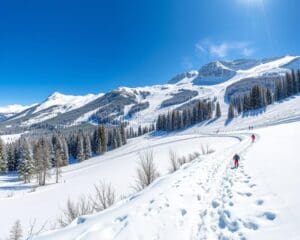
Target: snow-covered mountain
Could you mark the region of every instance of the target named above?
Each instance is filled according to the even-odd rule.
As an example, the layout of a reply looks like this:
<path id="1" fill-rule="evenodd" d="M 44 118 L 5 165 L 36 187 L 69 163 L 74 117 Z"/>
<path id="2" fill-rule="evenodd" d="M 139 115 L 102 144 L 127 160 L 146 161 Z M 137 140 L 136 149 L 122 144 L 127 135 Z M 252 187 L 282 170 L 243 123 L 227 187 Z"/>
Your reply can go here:
<path id="1" fill-rule="evenodd" d="M 257 83 L 266 84 L 274 83 L 274 80 L 280 78 L 284 73 L 290 69 L 299 69 L 300 65 L 300 58 L 296 56 L 284 56 L 284 57 L 259 60 L 248 59 L 243 59 L 231 61 L 217 61 L 209 63 L 203 66 L 198 70 L 191 71 L 179 74 L 173 78 L 166 84 L 134 88 L 121 87 L 105 94 L 89 94 L 85 96 L 68 96 L 57 92 L 48 97 L 44 102 L 30 107 L 11 115 L 0 123 L 0 131 L 13 133 L 25 131 L 33 128 L 54 127 L 61 126 L 65 127 L 79 125 L 85 123 L 106 122 L 117 120 L 125 120 L 129 122 L 134 126 L 141 125 L 148 125 L 154 122 L 159 114 L 181 106 L 197 99 L 212 99 L 217 98 L 222 104 L 225 111 L 226 103 L 223 103 L 224 97 L 233 95 L 238 91 L 247 91 L 252 85 Z"/>
<path id="2" fill-rule="evenodd" d="M 299 239 L 300 197 L 296 190 L 299 184 L 299 165 L 297 147 L 300 134 L 300 96 L 296 95 L 268 106 L 265 112 L 236 116 L 230 123 L 226 124 L 228 104 L 226 98 L 237 91 L 247 91 L 254 83 L 267 84 L 279 78 L 290 69 L 300 69 L 300 58 L 294 55 L 263 60 L 238 60 L 230 62 L 219 61 L 204 66 L 197 71 L 191 71 L 178 75 L 166 84 L 134 88 L 121 87 L 105 94 L 82 97 L 67 96 L 57 93 L 50 96 L 42 103 L 21 112 L 0 124 L 0 129 L 28 130 L 42 124 L 54 126 L 75 126 L 101 119 L 105 120 L 124 119 L 134 126 L 152 124 L 159 114 L 184 105 L 198 99 L 215 99 L 220 102 L 222 114 L 220 118 L 202 122 L 182 131 L 165 134 L 150 134 L 129 140 L 127 145 L 77 164 L 72 164 L 62 168 L 62 181 L 58 184 L 52 184 L 32 190 L 29 185 L 24 185 L 13 175 L 0 175 L 0 211 L 6 216 L 0 219 L 0 235 L 6 236 L 15 220 L 19 218 L 25 231 L 29 231 L 33 220 L 37 219 L 37 230 L 45 225 L 45 230 L 52 230 L 35 237 L 39 240 L 69 240 L 73 239 L 84 240 L 105 239 L 109 240 L 142 239 L 208 239 Z M 80 216 L 64 229 L 55 224 L 69 198 L 76 202 L 82 195 L 89 196 L 93 191 L 93 187 L 100 179 L 112 184 L 116 191 L 116 197 L 121 200 L 105 211 L 89 216 Z M 155 164 L 161 176 L 146 189 L 137 193 L 132 192 L 140 152 L 153 149 Z M 180 156 L 185 156 L 196 151 L 201 153 L 201 146 L 210 146 L 215 153 L 201 156 L 192 162 L 185 164 L 173 174 L 169 174 L 169 151 L 173 150 Z M 242 156 L 240 169 L 232 169 L 231 160 L 234 153 L 238 153 Z M 210 83 L 198 85 L 200 77 L 216 77 L 215 84 Z M 249 125 L 254 126 L 257 142 L 251 143 Z M 18 135 L 7 135 L 6 138 L 18 137 Z"/>
<path id="3" fill-rule="evenodd" d="M 11 105 L 0 107 L 0 121 L 6 120 L 7 118 L 11 117 L 36 105 L 37 104 L 33 104 L 29 106 L 25 106 L 17 104 L 12 104 L 14 105 Z"/>

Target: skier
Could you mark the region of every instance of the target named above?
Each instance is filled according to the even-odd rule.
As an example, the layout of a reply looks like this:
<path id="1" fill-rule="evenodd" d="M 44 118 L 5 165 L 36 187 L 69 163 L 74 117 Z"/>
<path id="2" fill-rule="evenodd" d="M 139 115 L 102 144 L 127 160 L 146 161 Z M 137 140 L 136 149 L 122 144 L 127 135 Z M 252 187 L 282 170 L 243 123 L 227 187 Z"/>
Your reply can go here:
<path id="1" fill-rule="evenodd" d="M 251 135 L 252 143 L 254 143 L 256 138 L 254 134 Z"/>
<path id="2" fill-rule="evenodd" d="M 234 163 L 234 168 L 238 168 L 239 164 L 240 156 L 237 154 L 236 153 L 233 157 Z"/>

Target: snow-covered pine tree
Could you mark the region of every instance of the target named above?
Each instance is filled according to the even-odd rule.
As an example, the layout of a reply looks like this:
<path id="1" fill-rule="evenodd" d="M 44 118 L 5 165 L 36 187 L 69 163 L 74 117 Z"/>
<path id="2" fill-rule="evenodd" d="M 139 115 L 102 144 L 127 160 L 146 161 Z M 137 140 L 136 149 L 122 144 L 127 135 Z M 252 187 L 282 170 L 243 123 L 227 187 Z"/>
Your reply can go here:
<path id="1" fill-rule="evenodd" d="M 142 127 L 140 126 L 138 126 L 138 136 L 141 136 L 142 134 Z"/>
<path id="2" fill-rule="evenodd" d="M 84 151 L 84 140 L 83 133 L 81 132 L 79 132 L 77 136 L 76 147 L 76 158 L 78 162 L 81 162 L 85 160 Z"/>
<path id="3" fill-rule="evenodd" d="M 286 79 L 287 93 L 287 97 L 288 97 L 294 94 L 293 85 L 293 81 L 292 74 L 290 73 L 286 73 Z"/>
<path id="4" fill-rule="evenodd" d="M 16 171 L 18 166 L 17 167 L 17 162 L 15 156 L 15 144 L 9 143 L 11 144 L 7 144 L 6 147 L 7 164 L 7 167 L 9 172 Z"/>
<path id="5" fill-rule="evenodd" d="M 62 153 L 62 162 L 63 166 L 65 166 L 69 165 L 69 151 L 67 142 L 64 136 L 62 135 L 61 134 L 60 139 L 61 139 L 63 152 Z"/>
<path id="6" fill-rule="evenodd" d="M 213 115 L 213 105 L 211 101 L 210 100 L 207 104 L 207 119 L 211 119 Z"/>
<path id="7" fill-rule="evenodd" d="M 20 141 L 19 150 L 19 155 L 18 153 L 19 158 L 18 163 L 19 161 L 18 171 L 19 177 L 24 180 L 24 183 L 29 183 L 35 171 L 34 162 L 30 146 L 27 139 L 26 138 L 22 138 Z"/>
<path id="8" fill-rule="evenodd" d="M 85 160 L 88 159 L 92 157 L 92 152 L 91 145 L 90 136 L 86 134 L 84 137 L 84 156 Z"/>
<path id="9" fill-rule="evenodd" d="M 107 152 L 107 142 L 106 131 L 104 126 L 100 126 L 100 142 L 101 148 L 103 153 Z"/>
<path id="10" fill-rule="evenodd" d="M 59 181 L 59 177 L 61 176 L 61 168 L 64 164 L 64 160 L 63 159 L 65 154 L 64 153 L 64 149 L 62 141 L 62 136 L 57 134 L 54 134 L 52 137 L 53 155 L 53 166 L 55 169 L 56 183 L 60 182 Z"/>
<path id="11" fill-rule="evenodd" d="M 229 106 L 228 113 L 228 119 L 233 119 L 234 117 L 234 105 L 232 101 Z"/>
<path id="12" fill-rule="evenodd" d="M 297 78 L 295 70 L 292 70 L 291 74 L 293 87 L 293 94 L 295 94 L 299 91 L 296 90 L 298 89 L 297 82 Z"/>
<path id="13" fill-rule="evenodd" d="M 5 145 L 2 139 L 0 137 L 0 173 L 5 173 L 7 170 L 7 161 L 5 151 Z"/>
<path id="14" fill-rule="evenodd" d="M 269 105 L 273 103 L 273 95 L 270 89 L 267 89 L 266 92 L 266 99 L 267 105 Z"/>
<path id="15" fill-rule="evenodd" d="M 125 130 L 125 126 L 124 123 L 121 123 L 120 127 L 120 131 L 121 137 L 122 145 L 124 145 L 128 142 L 127 141 Z"/>

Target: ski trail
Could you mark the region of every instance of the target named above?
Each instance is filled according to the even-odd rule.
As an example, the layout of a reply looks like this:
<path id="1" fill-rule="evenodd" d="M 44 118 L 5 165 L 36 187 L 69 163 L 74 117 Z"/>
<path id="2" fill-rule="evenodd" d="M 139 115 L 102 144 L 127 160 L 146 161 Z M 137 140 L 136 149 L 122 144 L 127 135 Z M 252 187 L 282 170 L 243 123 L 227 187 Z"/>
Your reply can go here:
<path id="1" fill-rule="evenodd" d="M 232 149 L 228 149 L 224 154 L 222 160 L 214 163 L 214 164 L 208 172 L 208 176 L 204 183 L 200 183 L 201 187 L 204 184 L 210 187 L 202 188 L 205 190 L 203 199 L 205 204 L 203 209 L 203 203 L 200 203 L 198 232 L 194 239 L 207 240 L 211 239 L 232 240 L 246 240 L 245 232 L 250 231 L 256 231 L 260 227 L 258 223 L 263 219 L 268 221 L 272 221 L 276 218 L 276 214 L 271 211 L 263 210 L 262 206 L 265 202 L 261 199 L 256 199 L 253 190 L 256 186 L 249 175 L 244 171 L 244 163 L 245 159 L 241 158 L 239 169 L 232 169 L 230 162 L 234 153 L 239 153 L 242 157 L 249 148 L 255 146 L 255 143 L 252 143 L 250 139 L 250 134 L 244 134 L 240 146 Z M 256 203 L 256 210 L 248 215 L 236 213 L 233 209 L 237 199 L 242 202 L 244 207 L 252 203 Z M 256 135 L 257 142 L 260 136 Z M 255 212 L 261 212 L 258 216 Z"/>
<path id="2" fill-rule="evenodd" d="M 216 156 L 208 165 L 211 166 L 201 166 L 208 169 L 208 174 L 205 179 L 201 179 L 199 184 L 201 188 L 203 197 L 201 203 L 199 203 L 200 210 L 199 211 L 199 218 L 198 231 L 196 234 L 195 239 L 205 240 L 208 239 L 244 239 L 243 233 L 240 230 L 241 221 L 251 228 L 255 228 L 254 224 L 248 223 L 248 225 L 245 221 L 233 218 L 229 208 L 234 205 L 232 200 L 233 196 L 232 187 L 235 181 L 237 181 L 236 175 L 240 173 L 243 168 L 242 163 L 240 169 L 235 170 L 231 169 L 231 160 L 234 153 L 238 153 L 242 155 L 252 144 L 250 138 L 250 134 L 244 134 L 234 137 L 239 137 L 241 142 L 237 147 L 226 149 L 223 153 L 223 157 Z"/>

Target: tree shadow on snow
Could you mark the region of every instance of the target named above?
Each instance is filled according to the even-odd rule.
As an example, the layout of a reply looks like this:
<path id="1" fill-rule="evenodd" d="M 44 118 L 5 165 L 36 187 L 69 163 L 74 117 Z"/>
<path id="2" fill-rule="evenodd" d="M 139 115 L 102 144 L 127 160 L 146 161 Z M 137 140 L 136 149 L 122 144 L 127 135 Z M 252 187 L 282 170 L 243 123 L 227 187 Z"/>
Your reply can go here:
<path id="1" fill-rule="evenodd" d="M 242 117 L 250 117 L 257 116 L 266 112 L 266 108 L 259 108 L 261 109 L 252 110 L 245 112 L 242 113 Z"/>

